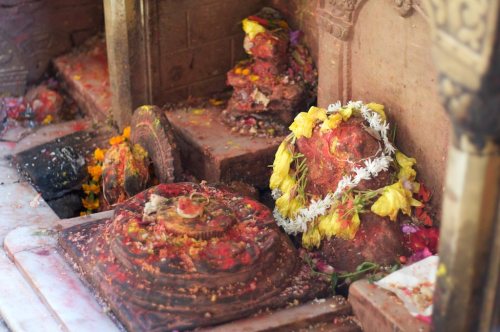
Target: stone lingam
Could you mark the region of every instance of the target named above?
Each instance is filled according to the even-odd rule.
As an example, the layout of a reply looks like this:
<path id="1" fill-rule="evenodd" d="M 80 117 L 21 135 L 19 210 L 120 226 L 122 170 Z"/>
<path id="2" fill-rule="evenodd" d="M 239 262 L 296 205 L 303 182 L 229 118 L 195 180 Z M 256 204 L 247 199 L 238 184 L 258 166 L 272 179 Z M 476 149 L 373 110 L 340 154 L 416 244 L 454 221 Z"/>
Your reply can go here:
<path id="1" fill-rule="evenodd" d="M 263 205 L 248 198 L 242 197 L 224 189 L 189 183 L 162 184 L 147 190 L 118 205 L 112 218 L 103 222 L 93 222 L 72 227 L 62 232 L 59 242 L 80 268 L 84 276 L 99 292 L 125 327 L 131 331 L 158 331 L 178 329 L 187 329 L 221 323 L 253 314 L 263 309 L 282 307 L 291 302 L 305 301 L 324 293 L 328 288 L 328 282 L 312 272 L 310 266 L 302 260 L 287 236 L 278 229 L 269 210 Z"/>

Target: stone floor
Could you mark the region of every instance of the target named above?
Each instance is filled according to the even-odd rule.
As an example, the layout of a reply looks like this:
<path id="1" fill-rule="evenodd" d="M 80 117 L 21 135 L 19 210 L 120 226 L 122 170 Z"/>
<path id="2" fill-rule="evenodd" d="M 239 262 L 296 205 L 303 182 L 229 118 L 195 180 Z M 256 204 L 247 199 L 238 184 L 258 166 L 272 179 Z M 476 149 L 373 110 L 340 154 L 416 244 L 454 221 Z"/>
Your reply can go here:
<path id="1" fill-rule="evenodd" d="M 54 227 L 60 220 L 30 184 L 20 178 L 9 157 L 16 153 L 68 134 L 78 129 L 84 130 L 89 124 L 81 121 L 74 121 L 60 124 L 45 126 L 17 142 L 0 142 L 0 245 L 0 285 L 0 332 L 7 331 L 7 326 L 13 331 L 56 331 L 61 330 L 60 323 L 55 320 L 52 315 L 14 264 L 7 256 L 3 248 L 4 239 L 10 231 L 23 226 Z"/>

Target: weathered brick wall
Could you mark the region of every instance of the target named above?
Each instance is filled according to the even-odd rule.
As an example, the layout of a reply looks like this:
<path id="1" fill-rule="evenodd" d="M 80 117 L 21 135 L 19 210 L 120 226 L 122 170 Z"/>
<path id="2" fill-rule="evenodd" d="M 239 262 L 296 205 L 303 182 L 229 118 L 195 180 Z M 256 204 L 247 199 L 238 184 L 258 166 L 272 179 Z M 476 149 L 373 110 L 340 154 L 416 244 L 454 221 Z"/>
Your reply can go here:
<path id="1" fill-rule="evenodd" d="M 158 6 L 159 70 L 159 89 L 155 89 L 155 103 L 159 104 L 186 99 L 189 96 L 204 96 L 225 89 L 226 72 L 239 60 L 245 57 L 242 45 L 243 35 L 240 22 L 245 17 L 258 11 L 267 2 L 263 0 L 158 0 Z"/>
<path id="2" fill-rule="evenodd" d="M 103 30 L 103 14 L 102 1 L 96 0 L 0 0 L 0 93 L 5 92 L 22 93 L 26 83 L 32 83 L 39 79 L 46 69 L 53 57 L 68 51 L 73 47 L 79 44 L 92 35 Z"/>
<path id="3" fill-rule="evenodd" d="M 292 28 L 301 30 L 304 34 L 304 40 L 310 50 L 316 63 L 318 59 L 318 38 L 317 9 L 317 0 L 271 0 L 269 3 L 270 6 L 277 9 L 281 12 L 292 27 Z"/>

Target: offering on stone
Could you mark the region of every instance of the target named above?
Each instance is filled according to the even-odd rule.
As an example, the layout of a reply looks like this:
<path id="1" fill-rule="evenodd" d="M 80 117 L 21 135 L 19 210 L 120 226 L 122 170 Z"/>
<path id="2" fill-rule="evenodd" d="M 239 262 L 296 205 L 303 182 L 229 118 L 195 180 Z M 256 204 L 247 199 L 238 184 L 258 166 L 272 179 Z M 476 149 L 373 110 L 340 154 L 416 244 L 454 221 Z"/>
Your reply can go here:
<path id="1" fill-rule="evenodd" d="M 126 328 L 132 331 L 151 331 L 185 329 L 217 324 L 246 316 L 267 308 L 283 307 L 289 303 L 306 301 L 320 295 L 328 289 L 329 281 L 312 272 L 308 264 L 300 258 L 290 240 L 276 225 L 268 208 L 249 198 L 242 197 L 224 189 L 189 183 L 161 184 L 137 195 L 116 207 L 113 218 L 107 221 L 76 226 L 63 232 L 60 242 L 80 266 L 88 279 L 104 298 Z"/>
<path id="2" fill-rule="evenodd" d="M 281 144 L 276 154 L 270 184 L 276 203 L 274 214 L 278 224 L 290 235 L 302 234 L 302 245 L 309 249 L 320 248 L 327 262 L 337 269 L 347 271 L 355 270 L 358 265 L 366 261 L 387 265 L 399 262 L 400 258 L 420 250 L 408 252 L 408 238 L 400 227 L 427 227 L 415 211 L 430 218 L 422 209 L 430 197 L 422 197 L 423 185 L 416 181 L 415 159 L 408 157 L 396 149 L 391 141 L 392 136 L 383 105 L 373 103 L 351 102 L 343 106 L 338 102 L 325 109 L 312 106 L 309 111 L 298 114 L 290 127 L 291 133 Z M 428 245 L 427 249 L 435 250 L 436 245 Z"/>
<path id="3" fill-rule="evenodd" d="M 316 95 L 317 73 L 310 55 L 306 47 L 301 41 L 301 32 L 291 30 L 287 23 L 275 9 L 265 7 L 258 14 L 250 16 L 243 20 L 243 28 L 245 32 L 244 47 L 250 58 L 239 63 L 227 74 L 227 84 L 234 88 L 226 110 L 223 113 L 223 120 L 235 130 L 241 133 L 264 136 L 284 135 L 286 127 L 292 120 L 296 112 L 312 102 Z"/>

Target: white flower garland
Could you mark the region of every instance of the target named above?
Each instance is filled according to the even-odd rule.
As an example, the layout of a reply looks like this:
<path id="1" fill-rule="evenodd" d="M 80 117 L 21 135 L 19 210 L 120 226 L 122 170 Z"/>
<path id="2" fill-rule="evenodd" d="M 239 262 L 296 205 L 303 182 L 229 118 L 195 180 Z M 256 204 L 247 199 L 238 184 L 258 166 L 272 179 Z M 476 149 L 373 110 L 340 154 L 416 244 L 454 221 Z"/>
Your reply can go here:
<path id="1" fill-rule="evenodd" d="M 339 182 L 335 192 L 329 193 L 321 200 L 312 200 L 309 206 L 300 209 L 295 217 L 288 219 L 282 216 L 276 207 L 273 214 L 279 226 L 283 227 L 286 233 L 296 235 L 297 233 L 306 232 L 308 227 L 308 223 L 320 216 L 324 215 L 333 204 L 335 200 L 340 198 L 345 191 L 356 187 L 363 180 L 369 180 L 377 176 L 380 172 L 388 170 L 395 150 L 394 146 L 390 142 L 388 138 L 389 124 L 381 118 L 379 114 L 371 109 L 360 101 L 349 101 L 346 107 L 359 110 L 363 118 L 368 124 L 370 128 L 378 134 L 384 146 L 381 156 L 373 159 L 368 159 L 364 161 L 364 167 L 357 167 L 353 170 L 356 175 L 345 175 Z M 341 102 L 337 102 L 328 106 L 327 113 L 331 114 L 339 111 L 342 107 Z M 279 189 L 275 189 L 272 193 L 274 200 L 278 199 L 282 194 Z"/>

